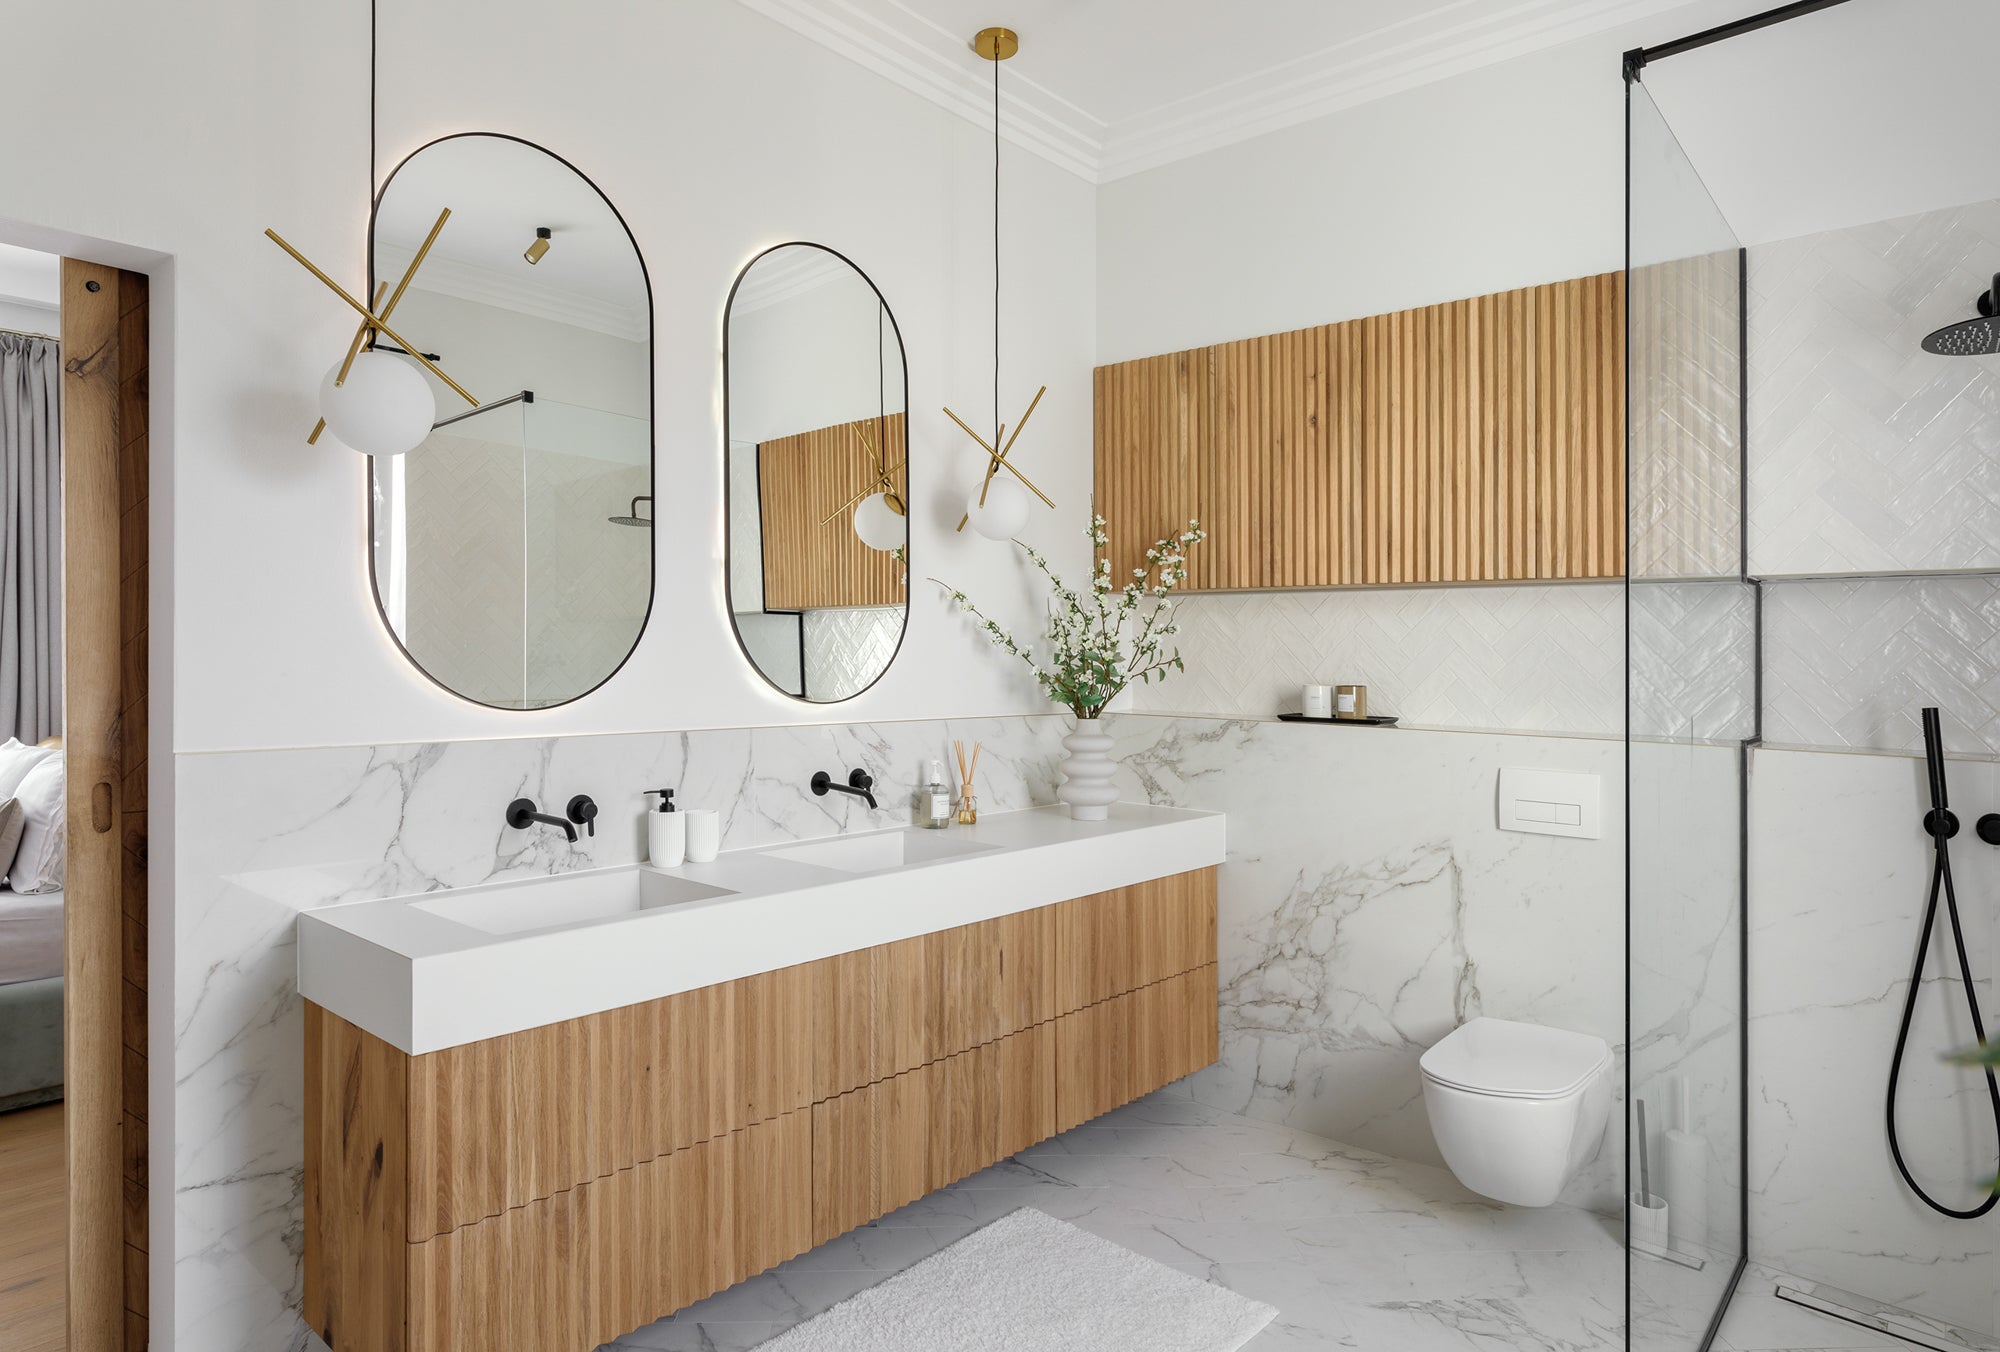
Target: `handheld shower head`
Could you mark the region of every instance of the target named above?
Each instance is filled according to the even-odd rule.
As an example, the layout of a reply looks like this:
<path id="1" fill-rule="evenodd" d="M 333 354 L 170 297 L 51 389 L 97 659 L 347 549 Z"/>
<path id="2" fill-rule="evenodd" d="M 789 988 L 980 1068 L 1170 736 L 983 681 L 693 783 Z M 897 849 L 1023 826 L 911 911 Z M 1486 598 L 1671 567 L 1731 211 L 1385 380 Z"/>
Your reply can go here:
<path id="1" fill-rule="evenodd" d="M 1943 356 L 1975 356 L 2000 354 L 2000 300 L 2000 274 L 1993 278 L 1993 287 L 1978 298 L 1977 309 L 1980 317 L 1945 326 L 1926 336 L 1920 344 L 1924 351 Z"/>
<path id="2" fill-rule="evenodd" d="M 1957 816 L 1949 809 L 1947 779 L 1942 744 L 1940 710 L 1936 707 L 1924 707 L 1921 712 L 1927 776 L 1931 808 L 1924 818 L 1924 831 L 1934 839 L 1949 840 L 1957 834 L 1960 825 Z"/>

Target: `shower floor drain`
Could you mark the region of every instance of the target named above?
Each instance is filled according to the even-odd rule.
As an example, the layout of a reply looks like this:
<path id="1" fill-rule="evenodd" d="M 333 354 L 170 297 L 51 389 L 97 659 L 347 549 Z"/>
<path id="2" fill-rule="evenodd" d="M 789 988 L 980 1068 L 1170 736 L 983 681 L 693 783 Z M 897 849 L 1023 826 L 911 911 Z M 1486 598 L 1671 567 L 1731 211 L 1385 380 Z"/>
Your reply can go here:
<path id="1" fill-rule="evenodd" d="M 1778 1298 L 1825 1315 L 1884 1334 L 1904 1342 L 1936 1352 L 2000 1352 L 2000 1343 L 1968 1330 L 1903 1309 L 1825 1285 L 1803 1288 L 1778 1284 L 1774 1293 Z"/>

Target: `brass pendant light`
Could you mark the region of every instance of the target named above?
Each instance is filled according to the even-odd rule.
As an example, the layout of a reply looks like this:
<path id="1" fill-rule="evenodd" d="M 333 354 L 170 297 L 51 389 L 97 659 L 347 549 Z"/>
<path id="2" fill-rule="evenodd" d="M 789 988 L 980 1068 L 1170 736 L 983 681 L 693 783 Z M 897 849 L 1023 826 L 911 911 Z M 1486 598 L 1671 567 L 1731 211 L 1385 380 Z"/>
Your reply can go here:
<path id="1" fill-rule="evenodd" d="M 1001 147 L 999 65 L 1019 52 L 1018 34 L 1004 27 L 990 27 L 977 34 L 971 44 L 974 51 L 994 65 L 994 405 L 994 432 L 990 443 L 947 406 L 944 411 L 986 453 L 988 460 L 978 491 L 969 498 L 966 510 L 955 529 L 962 532 L 969 523 L 983 536 L 997 540 L 1011 539 L 1025 522 L 1030 506 L 1022 485 L 1052 509 L 1055 504 L 1007 457 L 1047 388 L 1042 386 L 1008 437 L 999 417 L 1000 307 L 1001 294 L 1000 253 L 1000 194 L 999 175 Z M 1014 478 L 999 477 L 1003 469 Z"/>
<path id="2" fill-rule="evenodd" d="M 399 335 L 388 322 L 448 220 L 451 210 L 444 208 L 392 293 L 385 282 L 376 288 L 372 307 L 357 299 L 274 230 L 266 228 L 265 235 L 362 317 L 344 356 L 323 378 L 319 398 L 322 415 L 306 439 L 313 446 L 329 428 L 348 447 L 363 454 L 390 456 L 406 453 L 427 438 L 436 421 L 436 399 L 415 368 L 398 358 L 408 357 L 477 409 L 481 402 L 413 344 Z M 376 7 L 372 0 L 369 7 L 370 60 L 368 196 L 372 213 L 376 203 Z M 386 339 L 401 351 L 377 350 L 377 339 Z"/>

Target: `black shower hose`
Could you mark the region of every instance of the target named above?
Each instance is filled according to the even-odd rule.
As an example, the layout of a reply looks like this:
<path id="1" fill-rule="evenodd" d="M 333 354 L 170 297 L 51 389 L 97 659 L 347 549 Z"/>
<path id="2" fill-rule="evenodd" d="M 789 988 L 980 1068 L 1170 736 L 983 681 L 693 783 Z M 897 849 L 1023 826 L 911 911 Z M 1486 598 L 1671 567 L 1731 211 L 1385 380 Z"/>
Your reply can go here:
<path id="1" fill-rule="evenodd" d="M 1934 861 L 1928 903 L 1889 1073 L 1887 1097 L 1887 1122 L 1889 1149 L 1899 1173 L 1918 1198 L 1934 1211 L 1955 1219 L 1976 1219 L 2000 1205 L 2000 1192 L 1990 1193 L 1980 1205 L 1970 1209 L 1956 1209 L 1931 1198 L 1913 1177 L 1900 1148 L 1896 1110 L 1898 1085 L 1942 894 L 1975 1036 L 1983 1046 L 1986 1036 L 1967 955 L 1951 868 L 1948 842 L 1958 823 L 1948 809 L 1946 779 L 1937 708 L 1924 708 L 1922 714 L 1932 812 L 1924 820 L 1934 844 Z M 1996 1157 L 2000 1157 L 2000 1084 L 1990 1066 L 1984 1073 L 1995 1126 Z"/>

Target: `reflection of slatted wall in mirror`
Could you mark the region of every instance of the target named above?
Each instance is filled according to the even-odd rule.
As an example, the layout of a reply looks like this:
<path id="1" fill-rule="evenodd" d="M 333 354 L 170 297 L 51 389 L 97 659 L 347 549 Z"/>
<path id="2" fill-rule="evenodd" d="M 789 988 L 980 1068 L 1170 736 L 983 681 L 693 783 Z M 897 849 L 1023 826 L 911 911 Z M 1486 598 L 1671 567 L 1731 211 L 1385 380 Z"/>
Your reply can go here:
<path id="1" fill-rule="evenodd" d="M 884 464 L 899 467 L 906 454 L 906 417 L 898 413 L 827 427 L 762 442 L 758 447 L 759 505 L 763 523 L 764 605 L 771 611 L 904 604 L 906 592 L 903 564 L 892 554 L 867 548 L 852 529 L 851 510 L 834 511 L 867 481 L 875 458 L 868 445 L 879 436 Z M 898 492 L 907 495 L 906 474 L 898 467 L 892 475 Z"/>
<path id="2" fill-rule="evenodd" d="M 814 703 L 854 698 L 881 678 L 899 651 L 907 620 L 911 481 L 906 430 L 907 384 L 901 333 L 882 294 L 850 260 L 823 245 L 792 243 L 772 247 L 746 264 L 730 294 L 724 332 L 727 557 L 725 575 L 732 623 L 747 660 L 778 691 Z"/>

